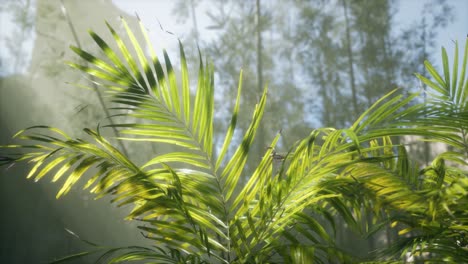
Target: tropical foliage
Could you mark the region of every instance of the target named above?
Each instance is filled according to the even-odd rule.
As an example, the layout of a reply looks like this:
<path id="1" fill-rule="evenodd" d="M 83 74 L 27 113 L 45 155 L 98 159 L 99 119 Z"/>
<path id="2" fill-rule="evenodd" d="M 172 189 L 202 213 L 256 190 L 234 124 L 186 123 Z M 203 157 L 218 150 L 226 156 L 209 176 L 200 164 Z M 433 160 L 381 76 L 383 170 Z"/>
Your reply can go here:
<path id="1" fill-rule="evenodd" d="M 89 33 L 101 50 L 101 58 L 76 47 L 70 47 L 83 61 L 69 65 L 85 73 L 112 98 L 116 121 L 103 127 L 117 127 L 121 136 L 113 140 L 150 142 L 170 146 L 170 151 L 150 158 L 145 164 L 136 164 L 101 134 L 102 127 L 83 129 L 88 135 L 87 139 L 72 138 L 59 129 L 45 126 L 32 127 L 18 132 L 15 137 L 25 144 L 2 146 L 2 165 L 26 161 L 33 164 L 27 177 L 37 181 L 50 174 L 53 182 L 65 178 L 57 198 L 66 194 L 83 179 L 87 180 L 83 186 L 98 197 L 111 196 L 113 204 L 134 206 L 126 219 L 138 222 L 144 238 L 154 242 L 152 247 L 139 246 L 107 249 L 99 247 L 58 261 L 66 260 L 101 251 L 98 261 L 110 263 L 144 260 L 153 263 L 315 263 L 364 261 L 337 247 L 334 234 L 340 227 L 334 222 L 337 216 L 356 231 L 371 235 L 386 226 L 398 231 L 398 238 L 387 248 L 371 255 L 373 260 L 394 260 L 427 259 L 433 261 L 463 262 L 468 256 L 468 199 L 468 180 L 466 171 L 468 115 L 466 70 L 468 49 L 466 44 L 460 75 L 458 69 L 458 45 L 451 71 L 444 49 L 442 77 L 428 61 L 426 67 L 433 80 L 417 75 L 430 90 L 406 95 L 398 88 L 377 101 L 347 129 L 322 128 L 311 131 L 310 135 L 296 143 L 287 153 L 276 153 L 275 147 L 281 135 L 280 131 L 272 140 L 253 173 L 246 175 L 245 168 L 267 101 L 266 87 L 253 112 L 250 124 L 240 141 L 234 137 L 241 101 L 242 71 L 240 75 L 237 98 L 223 144 L 214 145 L 214 68 L 200 57 L 196 87 L 191 87 L 184 51 L 180 44 L 180 76 L 176 76 L 175 69 L 164 50 L 162 60 L 157 56 L 142 24 L 140 30 L 150 51 L 148 56 L 128 25 L 122 21 L 130 43 L 126 43 L 113 27 L 107 24 L 115 42 L 115 48 L 94 32 Z M 450 147 L 450 151 L 441 153 L 432 163 L 424 167 L 416 163 L 404 146 L 394 139 L 416 135 L 432 142 L 442 142 Z M 359 223 L 368 215 L 373 217 L 364 230 Z"/>

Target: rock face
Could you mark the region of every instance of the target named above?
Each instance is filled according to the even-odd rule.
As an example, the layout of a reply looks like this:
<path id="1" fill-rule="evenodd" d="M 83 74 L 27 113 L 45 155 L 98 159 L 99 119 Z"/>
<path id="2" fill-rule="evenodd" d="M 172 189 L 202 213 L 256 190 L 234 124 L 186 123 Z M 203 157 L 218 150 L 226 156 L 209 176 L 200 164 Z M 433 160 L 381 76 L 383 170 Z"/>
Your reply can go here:
<path id="1" fill-rule="evenodd" d="M 65 82 L 84 83 L 82 75 L 64 65 L 65 60 L 77 60 L 77 56 L 72 56 L 68 45 L 77 45 L 77 39 L 84 48 L 97 50 L 87 32 L 91 27 L 95 32 L 109 36 L 104 20 L 113 25 L 119 25 L 120 16 L 124 16 L 130 25 L 135 26 L 136 21 L 114 6 L 110 0 L 64 0 L 64 5 L 70 20 L 63 14 L 60 0 L 37 0 L 35 28 L 36 32 L 31 63 L 27 75 L 8 76 L 0 79 L 0 144 L 12 143 L 11 136 L 19 130 L 34 125 L 48 125 L 61 128 L 73 136 L 82 136 L 82 127 L 93 127 L 104 118 L 95 92 L 73 87 Z M 126 210 L 112 206 L 105 200 L 93 201 L 89 193 L 76 189 L 58 202 L 54 197 L 62 182 L 51 184 L 49 178 L 37 183 L 25 179 L 26 167 L 14 166 L 6 170 L 0 168 L 0 205 L 2 218 L 0 228 L 0 263 L 45 263 L 63 256 L 82 251 L 89 247 L 66 232 L 65 228 L 69 229 L 83 238 L 101 245 L 118 246 L 142 244 L 141 237 L 137 231 L 122 220 Z M 87 263 L 86 259 L 71 263 Z M 116 26 L 115 30 L 123 30 Z"/>

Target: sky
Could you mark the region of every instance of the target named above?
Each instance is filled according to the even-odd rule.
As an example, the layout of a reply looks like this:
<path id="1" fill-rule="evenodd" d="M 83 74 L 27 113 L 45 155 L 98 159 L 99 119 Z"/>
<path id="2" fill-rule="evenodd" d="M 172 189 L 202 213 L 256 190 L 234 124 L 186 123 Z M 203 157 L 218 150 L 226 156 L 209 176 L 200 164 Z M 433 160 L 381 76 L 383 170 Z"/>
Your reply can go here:
<path id="1" fill-rule="evenodd" d="M 159 44 L 168 49 L 168 50 L 177 49 L 178 45 L 177 37 L 183 38 L 185 34 L 188 34 L 190 30 L 187 26 L 177 22 L 175 17 L 172 13 L 174 9 L 174 1 L 172 0 L 120 0 L 111 0 L 117 7 L 131 15 L 138 14 L 145 25 L 150 31 L 149 33 L 153 44 Z M 214 34 L 212 31 L 205 29 L 209 26 L 210 22 L 204 11 L 208 8 L 206 1 L 200 4 L 197 8 L 197 16 L 199 28 L 204 39 L 210 39 Z M 160 30 L 161 26 L 165 30 L 174 33 L 176 37 L 166 34 Z"/>
<path id="2" fill-rule="evenodd" d="M 446 47 L 449 59 L 453 58 L 453 41 L 458 41 L 459 47 L 463 47 L 464 44 L 468 35 L 468 0 L 448 0 L 448 3 L 455 7 L 454 10 L 454 15 L 453 22 L 448 25 L 443 31 L 439 32 L 436 45 L 439 52 L 441 47 Z M 411 24 L 416 19 L 423 7 L 424 1 L 418 0 L 400 0 L 400 7 L 396 16 L 397 26 L 399 25 L 403 26 Z M 440 65 L 441 63 L 440 55 L 434 56 L 436 60 L 436 65 Z"/>

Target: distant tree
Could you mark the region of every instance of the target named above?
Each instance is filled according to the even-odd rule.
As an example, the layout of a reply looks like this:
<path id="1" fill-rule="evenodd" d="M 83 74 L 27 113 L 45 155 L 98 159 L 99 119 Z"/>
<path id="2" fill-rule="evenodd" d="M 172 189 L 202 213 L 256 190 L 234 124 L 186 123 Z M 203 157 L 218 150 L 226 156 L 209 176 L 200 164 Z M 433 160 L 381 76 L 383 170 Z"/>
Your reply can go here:
<path id="1" fill-rule="evenodd" d="M 326 6 L 325 2 L 299 2 L 297 7 L 298 9 L 298 17 L 293 32 L 293 38 L 298 50 L 297 57 L 297 61 L 301 65 L 300 69 L 308 85 L 304 92 L 312 96 L 306 97 L 309 106 L 313 106 L 321 112 L 320 122 L 325 126 L 345 126 L 346 118 L 349 109 L 353 107 L 342 93 L 349 93 L 342 88 L 344 80 L 340 73 L 344 71 L 346 63 L 341 55 L 342 46 L 337 42 L 337 38 L 333 32 L 337 31 L 337 25 L 336 16 L 324 12 Z M 318 94 L 318 98 L 312 95 Z M 310 108 L 308 110 L 312 112 Z"/>
<path id="2" fill-rule="evenodd" d="M 30 55 L 25 44 L 32 39 L 34 26 L 34 6 L 31 0 L 20 0 L 16 1 L 10 0 L 5 0 L 2 4 L 0 11 L 4 15 L 11 18 L 13 28 L 8 36 L 5 36 L 3 40 L 7 49 L 9 52 L 8 59 L 9 63 L 7 64 L 3 62 L 1 66 L 6 73 L 21 73 L 27 70 L 28 66 L 28 59 Z M 0 61 L 6 61 L 6 58 L 0 58 Z"/>
<path id="3" fill-rule="evenodd" d="M 451 17 L 451 8 L 448 2 L 444 1 L 432 6 L 433 2 L 427 2 L 421 16 L 421 21 L 406 28 L 401 35 L 394 32 L 395 21 L 394 17 L 398 10 L 398 2 L 393 0 L 361 1 L 335 0 L 337 1 L 296 2 L 297 16 L 294 37 L 297 41 L 296 45 L 301 51 L 297 56 L 305 77 L 309 83 L 317 87 L 320 100 L 313 100 L 309 102 L 321 105 L 321 122 L 325 125 L 345 126 L 344 120 L 349 120 L 350 116 L 361 112 L 381 95 L 398 86 L 404 87 L 409 90 L 418 85 L 413 73 L 424 71 L 421 67 L 423 60 L 432 49 L 437 32 L 447 25 Z M 333 90 L 340 86 L 340 91 Z M 339 113 L 332 113 L 333 108 Z"/>

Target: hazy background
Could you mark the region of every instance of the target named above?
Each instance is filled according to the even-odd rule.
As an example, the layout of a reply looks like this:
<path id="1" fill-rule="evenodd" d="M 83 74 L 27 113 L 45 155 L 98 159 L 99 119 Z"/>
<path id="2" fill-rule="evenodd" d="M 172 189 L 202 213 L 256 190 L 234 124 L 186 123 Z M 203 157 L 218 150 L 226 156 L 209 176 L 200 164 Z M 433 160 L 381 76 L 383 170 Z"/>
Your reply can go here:
<path id="1" fill-rule="evenodd" d="M 244 69 L 244 88 L 240 126 L 237 136 L 246 128 L 251 112 L 265 84 L 269 85 L 269 101 L 257 144 L 253 152 L 250 165 L 261 157 L 265 147 L 278 130 L 284 131 L 280 147 L 286 151 L 297 139 L 306 135 L 315 127 L 323 126 L 346 127 L 365 109 L 382 95 L 398 87 L 408 92 L 425 89 L 414 77 L 415 72 L 424 73 L 423 62 L 426 58 L 440 66 L 440 46 L 446 46 L 451 60 L 454 40 L 464 45 L 468 31 L 468 0 L 439 1 L 433 0 L 333 0 L 329 1 L 257 0 L 236 1 L 216 0 L 114 0 L 0 0 L 0 144 L 12 143 L 11 136 L 19 130 L 29 126 L 45 124 L 61 128 L 74 136 L 83 137 L 82 127 L 95 127 L 106 120 L 96 92 L 76 88 L 66 83 L 87 83 L 83 76 L 65 66 L 64 60 L 78 60 L 69 50 L 69 45 L 77 45 L 92 51 L 98 50 L 86 32 L 89 28 L 111 40 L 104 24 L 105 19 L 121 33 L 119 17 L 124 16 L 136 30 L 136 12 L 146 26 L 157 51 L 166 48 L 176 65 L 178 61 L 177 38 L 184 43 L 192 74 L 196 74 L 198 60 L 197 45 L 205 57 L 215 65 L 218 138 L 223 133 L 234 101 L 240 68 Z M 1 213 L 0 238 L 0 263 L 45 263 L 55 258 L 90 248 L 66 232 L 65 227 L 86 239 L 102 245 L 121 246 L 144 243 L 138 231 L 122 219 L 128 209 L 109 206 L 107 200 L 94 201 L 92 196 L 76 188 L 59 202 L 54 199 L 60 185 L 48 183 L 48 178 L 38 183 L 25 180 L 26 168 L 15 166 L 0 171 L 0 203 Z M 364 254 L 381 242 L 379 238 L 365 243 L 352 234 L 342 233 L 339 238 L 350 251 Z M 141 163 L 159 152 L 154 146 L 126 144 L 125 148 L 134 162 Z M 413 150 L 422 162 L 429 161 L 432 146 L 415 143 Z"/>

